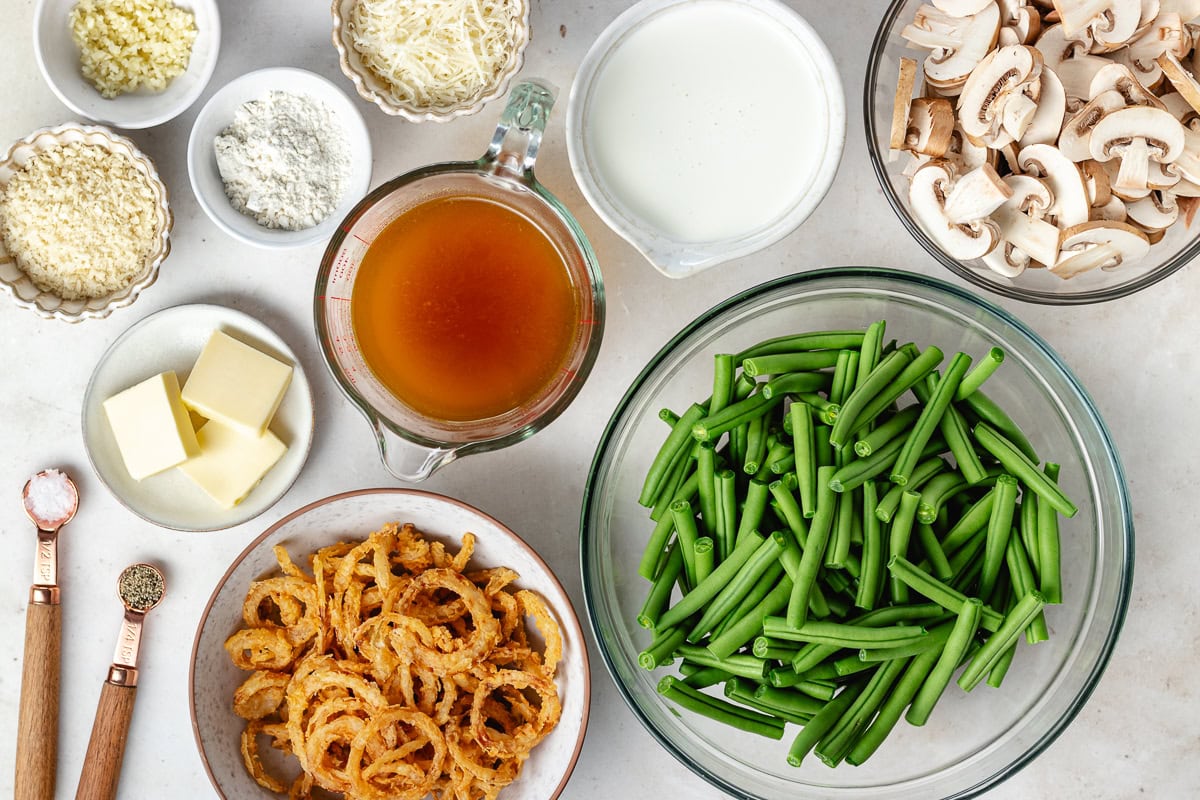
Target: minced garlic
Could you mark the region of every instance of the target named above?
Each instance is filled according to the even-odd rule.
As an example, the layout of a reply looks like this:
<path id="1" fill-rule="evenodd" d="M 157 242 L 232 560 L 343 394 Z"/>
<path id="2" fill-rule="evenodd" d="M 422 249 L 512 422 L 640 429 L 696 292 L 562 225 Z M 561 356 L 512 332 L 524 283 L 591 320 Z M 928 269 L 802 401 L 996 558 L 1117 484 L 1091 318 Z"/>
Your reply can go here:
<path id="1" fill-rule="evenodd" d="M 73 39 L 80 51 L 82 75 L 106 98 L 144 88 L 154 92 L 162 91 L 172 79 L 186 71 L 197 32 L 193 12 L 175 6 L 167 0 L 79 0 L 71 12 L 69 19 Z"/>
<path id="2" fill-rule="evenodd" d="M 68 300 L 101 297 L 124 288 L 137 278 L 154 246 L 157 229 L 157 201 L 152 184 L 128 156 L 91 144 L 72 143 L 37 154 L 12 176 L 0 192 L 0 235 L 8 252 L 38 288 Z"/>

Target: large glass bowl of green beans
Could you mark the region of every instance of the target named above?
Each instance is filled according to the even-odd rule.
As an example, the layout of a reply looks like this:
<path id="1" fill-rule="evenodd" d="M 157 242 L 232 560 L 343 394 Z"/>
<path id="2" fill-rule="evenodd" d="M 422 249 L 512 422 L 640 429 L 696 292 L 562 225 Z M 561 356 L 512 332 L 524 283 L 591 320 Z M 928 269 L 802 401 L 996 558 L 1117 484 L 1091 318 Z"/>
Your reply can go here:
<path id="1" fill-rule="evenodd" d="M 962 798 L 980 795 L 1038 756 L 1074 718 L 1099 680 L 1123 623 L 1132 581 L 1133 533 L 1127 488 L 1115 447 L 1091 399 L 1057 354 L 1022 322 L 971 293 L 929 277 L 880 268 L 839 268 L 807 272 L 765 283 L 727 300 L 689 324 L 650 361 L 621 401 L 601 438 L 586 487 L 581 523 L 581 559 L 586 606 L 604 661 L 630 708 L 657 740 L 681 762 L 734 797 L 767 800 L 833 798 Z"/>

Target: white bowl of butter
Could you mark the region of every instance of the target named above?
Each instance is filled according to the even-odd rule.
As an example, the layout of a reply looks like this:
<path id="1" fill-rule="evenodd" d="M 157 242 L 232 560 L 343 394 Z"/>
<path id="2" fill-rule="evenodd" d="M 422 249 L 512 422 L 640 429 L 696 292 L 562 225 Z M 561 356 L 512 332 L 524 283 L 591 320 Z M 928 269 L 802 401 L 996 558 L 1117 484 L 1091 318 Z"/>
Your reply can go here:
<path id="1" fill-rule="evenodd" d="M 815 210 L 834 180 L 845 140 L 845 108 L 841 84 L 831 54 L 810 25 L 793 10 L 777 0 L 643 0 L 620 14 L 598 38 L 583 60 L 571 90 L 566 124 L 571 167 L 584 195 L 600 217 L 668 277 L 681 277 L 761 249 L 790 233 Z"/>
<path id="2" fill-rule="evenodd" d="M 143 519 L 166 528 L 185 531 L 219 530 L 243 523 L 266 511 L 288 491 L 306 460 L 313 433 L 313 401 L 307 378 L 292 349 L 265 324 L 242 312 L 216 305 L 192 304 L 169 308 L 151 315 L 130 327 L 110 346 L 95 369 L 83 400 L 82 427 L 87 454 L 97 475 L 120 502 Z M 265 358 L 291 368 L 290 380 L 266 380 L 266 371 L 229 357 L 228 346 L 236 350 L 246 345 Z M 171 420 L 169 410 L 159 415 L 160 425 L 151 424 L 157 410 L 146 404 L 179 401 L 179 386 L 190 401 L 183 420 Z M 131 440 L 120 419 L 136 418 L 139 413 L 144 421 L 133 433 L 149 434 Z M 208 402 L 227 405 L 205 412 L 214 418 L 204 419 L 192 409 Z M 157 375 L 174 372 L 178 384 L 156 380 Z M 258 440 L 255 431 L 265 418 L 268 422 L 264 438 Z M 281 384 L 286 386 L 276 410 L 271 408 Z M 194 370 L 198 376 L 189 389 L 188 380 Z M 273 462 L 260 477 L 260 465 Z M 286 448 L 281 457 L 275 439 Z M 186 457 L 181 465 L 162 467 Z"/>

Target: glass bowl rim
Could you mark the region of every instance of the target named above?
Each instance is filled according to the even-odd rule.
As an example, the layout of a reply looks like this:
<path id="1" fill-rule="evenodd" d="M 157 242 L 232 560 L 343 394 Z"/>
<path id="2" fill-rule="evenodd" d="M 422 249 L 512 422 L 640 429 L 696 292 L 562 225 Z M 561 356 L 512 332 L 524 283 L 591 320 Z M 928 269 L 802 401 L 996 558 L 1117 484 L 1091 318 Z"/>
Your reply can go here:
<path id="1" fill-rule="evenodd" d="M 1080 305 L 1105 302 L 1134 294 L 1169 277 L 1200 255 L 1200 235 L 1158 266 L 1140 277 L 1118 285 L 1099 289 L 1060 293 L 1009 285 L 990 280 L 946 255 L 913 218 L 907 207 L 896 193 L 889 178 L 886 164 L 877 145 L 875 114 L 875 88 L 880 75 L 883 52 L 888 43 L 889 33 L 898 16 L 909 0 L 891 0 L 872 39 L 865 75 L 863 94 L 864 130 L 869 160 L 884 196 L 904 228 L 931 257 L 948 270 L 977 286 L 1005 297 L 1021 301 L 1049 305 Z"/>
<path id="2" fill-rule="evenodd" d="M 1123 531 L 1123 553 L 1116 604 L 1112 611 L 1112 623 L 1095 660 L 1065 713 L 1019 756 L 978 783 L 944 800 L 966 800 L 977 797 L 1014 775 L 1045 751 L 1078 715 L 1094 691 L 1109 662 L 1127 615 L 1131 595 L 1135 560 L 1134 524 L 1127 481 L 1116 445 L 1092 398 L 1055 350 L 1027 325 L 989 300 L 938 278 L 886 267 L 836 266 L 795 273 L 772 279 L 742 291 L 708 309 L 689 322 L 652 356 L 621 397 L 599 438 L 584 486 L 580 515 L 580 569 L 585 612 L 605 668 L 627 706 L 649 734 L 678 761 L 707 782 L 739 800 L 761 800 L 699 764 L 658 729 L 617 676 L 616 665 L 607 640 L 602 636 L 592 594 L 598 590 L 591 577 L 592 565 L 588 544 L 591 535 L 590 512 L 595 501 L 594 489 L 615 430 L 648 378 L 692 335 L 736 307 L 750 303 L 778 289 L 833 279 L 887 279 L 909 284 L 919 289 L 944 293 L 974 305 L 1008 323 L 1054 366 L 1077 396 L 1099 436 L 1102 452 L 1108 456 L 1119 493 L 1117 500 Z"/>

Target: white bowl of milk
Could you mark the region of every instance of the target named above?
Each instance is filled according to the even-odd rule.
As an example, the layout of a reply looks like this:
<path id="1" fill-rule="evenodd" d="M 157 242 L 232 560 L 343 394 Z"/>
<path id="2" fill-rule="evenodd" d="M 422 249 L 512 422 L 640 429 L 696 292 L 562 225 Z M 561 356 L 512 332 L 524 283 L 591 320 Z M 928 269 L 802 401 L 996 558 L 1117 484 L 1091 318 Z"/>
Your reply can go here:
<path id="1" fill-rule="evenodd" d="M 617 17 L 597 39 L 581 64 L 570 94 L 566 126 L 571 167 L 584 195 L 600 217 L 668 277 L 684 277 L 711 266 L 762 249 L 790 233 L 814 211 L 833 182 L 845 141 L 845 106 L 838 72 L 828 49 L 806 21 L 778 0 L 642 0 Z"/>

